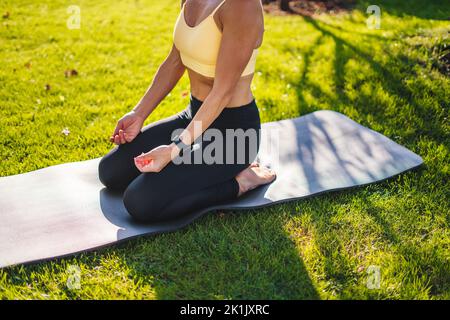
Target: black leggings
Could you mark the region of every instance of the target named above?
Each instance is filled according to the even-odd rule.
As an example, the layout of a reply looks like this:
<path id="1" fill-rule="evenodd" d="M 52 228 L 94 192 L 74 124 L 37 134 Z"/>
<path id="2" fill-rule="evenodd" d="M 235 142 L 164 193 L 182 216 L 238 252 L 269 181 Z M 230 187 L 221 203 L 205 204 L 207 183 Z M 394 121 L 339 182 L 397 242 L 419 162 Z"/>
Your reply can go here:
<path id="1" fill-rule="evenodd" d="M 255 100 L 246 105 L 235 108 L 225 108 L 212 124 L 193 144 L 201 143 L 198 148 L 178 157 L 185 159 L 190 158 L 191 162 L 185 161 L 181 163 L 170 162 L 167 166 L 158 173 L 141 173 L 134 165 L 134 157 L 150 150 L 160 145 L 167 145 L 171 143 L 171 137 L 178 133 L 188 125 L 202 104 L 200 100 L 190 95 L 190 103 L 184 110 L 175 115 L 155 122 L 145 126 L 132 142 L 116 146 L 102 158 L 99 164 L 99 179 L 107 188 L 124 191 L 123 200 L 125 207 L 130 215 L 138 221 L 152 223 L 175 219 L 201 209 L 237 198 L 239 186 L 235 178 L 237 174 L 245 169 L 255 160 L 260 144 L 260 131 L 261 127 L 259 113 Z M 204 136 L 211 128 L 223 135 L 223 143 L 214 135 Z M 250 133 L 245 136 L 244 143 L 240 143 L 236 137 L 239 132 Z M 218 160 L 214 163 L 205 159 L 206 150 Z M 256 132 L 256 140 L 251 138 L 251 132 Z M 214 149 L 210 144 L 215 141 L 216 146 L 222 146 Z M 227 135 L 227 132 L 235 133 L 235 135 Z M 230 143 L 234 148 L 230 150 Z M 199 164 L 198 159 L 203 160 Z M 209 145 L 209 149 L 204 149 Z"/>

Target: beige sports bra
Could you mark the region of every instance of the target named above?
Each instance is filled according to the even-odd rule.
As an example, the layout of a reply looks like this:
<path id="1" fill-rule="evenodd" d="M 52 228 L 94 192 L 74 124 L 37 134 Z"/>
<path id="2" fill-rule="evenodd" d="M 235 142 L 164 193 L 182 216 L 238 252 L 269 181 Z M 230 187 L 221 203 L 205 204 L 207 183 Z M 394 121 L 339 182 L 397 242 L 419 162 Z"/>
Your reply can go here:
<path id="1" fill-rule="evenodd" d="M 191 69 L 198 73 L 208 77 L 215 77 L 215 71 L 222 35 L 214 20 L 214 15 L 226 0 L 223 0 L 207 17 L 194 27 L 189 26 L 186 22 L 184 11 L 186 1 L 183 5 L 175 24 L 173 35 L 174 46 L 179 50 L 182 62 L 186 67 Z M 254 49 L 251 57 L 241 76 L 248 75 L 254 73 L 258 49 Z"/>

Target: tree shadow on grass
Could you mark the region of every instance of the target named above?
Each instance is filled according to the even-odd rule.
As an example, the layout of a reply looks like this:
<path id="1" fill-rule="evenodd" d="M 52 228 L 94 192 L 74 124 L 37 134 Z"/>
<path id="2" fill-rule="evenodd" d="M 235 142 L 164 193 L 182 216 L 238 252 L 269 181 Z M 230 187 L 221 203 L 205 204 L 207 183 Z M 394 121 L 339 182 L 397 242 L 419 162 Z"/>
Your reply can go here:
<path id="1" fill-rule="evenodd" d="M 155 298 L 163 299 L 318 299 L 319 297 L 296 247 L 284 228 L 284 220 L 279 218 L 276 209 L 264 209 L 255 214 L 255 210 L 245 211 L 241 210 L 236 214 L 229 210 L 219 215 L 208 213 L 185 225 L 190 219 L 153 225 L 138 224 L 131 219 L 123 205 L 121 193 L 103 188 L 100 192 L 99 202 L 104 216 L 117 227 L 117 239 L 122 240 L 139 235 L 140 240 L 130 240 L 131 252 L 120 250 L 122 260 L 137 278 L 149 282 L 155 290 Z"/>
<path id="2" fill-rule="evenodd" d="M 419 283 L 425 291 L 428 287 L 431 295 L 437 295 L 446 292 L 450 279 L 450 268 L 448 262 L 440 256 L 437 252 L 439 248 L 435 246 L 428 246 L 423 243 L 433 232 L 426 229 L 430 226 L 421 224 L 417 226 L 415 222 L 409 221 L 405 221 L 406 226 L 411 223 L 410 230 L 419 229 L 421 234 L 421 245 L 418 244 L 416 238 L 412 239 L 396 230 L 394 223 L 387 219 L 383 213 L 384 209 L 376 203 L 368 198 L 365 198 L 364 213 L 370 216 L 383 229 L 384 239 L 393 246 L 390 246 L 397 256 L 401 256 L 403 261 L 409 264 L 408 268 L 402 268 L 398 271 L 404 273 L 404 286 L 418 286 Z"/>
<path id="3" fill-rule="evenodd" d="M 448 20 L 450 17 L 450 6 L 441 0 L 415 0 L 411 1 L 397 0 L 378 0 L 374 3 L 373 1 L 361 1 L 358 6 L 365 9 L 370 5 L 378 5 L 381 9 L 381 14 L 385 11 L 392 15 L 400 17 L 406 17 L 411 16 L 425 19 L 442 20 Z"/>
<path id="4" fill-rule="evenodd" d="M 321 212 L 312 212 L 311 217 L 315 230 L 317 250 L 322 255 L 323 272 L 327 286 L 327 291 L 331 292 L 339 299 L 391 298 L 396 297 L 411 299 L 441 295 L 448 291 L 449 275 L 449 265 L 437 248 L 417 242 L 417 237 L 411 238 L 391 222 L 389 216 L 398 213 L 387 212 L 385 208 L 374 201 L 367 195 L 367 191 L 354 190 L 337 192 L 320 198 L 314 198 L 311 203 L 314 207 L 320 200 L 330 211 L 325 214 Z M 371 265 L 371 260 L 379 255 L 376 251 L 383 251 L 385 247 L 389 247 L 387 257 L 395 257 L 394 260 L 387 259 L 375 260 L 381 272 L 381 281 L 379 290 L 364 289 L 367 268 Z M 341 212 L 341 217 L 335 218 L 338 214 L 334 208 L 345 207 L 353 199 L 357 199 L 358 211 L 347 216 Z M 376 189 L 381 190 L 389 188 L 389 182 L 384 182 L 368 188 L 372 192 Z M 370 230 L 369 240 L 358 237 Z M 424 232 L 424 237 L 433 234 L 429 230 Z M 412 225 L 411 230 L 416 227 Z"/>
<path id="5" fill-rule="evenodd" d="M 229 211 L 224 214 L 208 214 L 182 230 L 177 231 L 176 236 L 168 234 L 156 236 L 149 242 L 142 242 L 134 250 L 134 254 L 124 254 L 123 259 L 139 278 L 147 279 L 151 276 L 151 284 L 155 289 L 155 298 L 160 299 L 320 299 L 295 246 L 284 230 L 283 220 L 278 217 L 276 208 L 264 210 L 234 213 Z"/>
<path id="6" fill-rule="evenodd" d="M 393 131 L 396 135 L 394 139 L 413 150 L 417 148 L 417 142 L 418 136 L 424 136 L 438 145 L 442 144 L 446 129 L 442 120 L 438 116 L 444 114 L 420 103 L 420 97 L 427 94 L 432 94 L 441 107 L 447 104 L 440 94 L 433 95 L 432 89 L 423 87 L 413 89 L 405 84 L 403 76 L 408 73 L 408 68 L 418 63 L 405 56 L 395 55 L 389 52 L 384 52 L 389 58 L 386 64 L 378 62 L 373 52 L 367 52 L 344 38 L 350 31 L 307 17 L 303 19 L 319 32 L 318 41 L 308 51 L 303 52 L 305 64 L 303 71 L 299 78 L 298 88 L 308 90 L 315 98 L 324 100 L 337 111 L 344 111 L 348 107 L 357 111 L 361 118 L 356 120 L 361 123 L 370 127 L 376 125 L 378 131 Z M 409 245 L 393 227 L 391 223 L 380 214 L 384 209 L 371 202 L 367 208 L 367 212 L 383 230 L 384 238 L 395 246 L 395 251 L 406 260 L 417 260 L 416 266 L 406 272 L 413 272 L 417 269 L 420 274 L 410 274 L 404 281 L 414 281 L 415 277 L 423 277 L 419 280 L 425 289 L 430 284 L 430 294 L 439 294 L 443 292 L 448 280 L 446 262 L 436 254 L 423 252 L 420 246 Z M 378 81 L 381 89 L 396 101 L 403 103 L 409 107 L 409 111 L 401 110 L 393 116 L 387 116 L 389 106 L 382 104 L 377 100 L 375 92 L 373 96 L 361 91 L 356 99 L 349 96 L 346 91 L 346 65 L 352 58 L 360 63 L 368 65 L 372 73 L 370 80 Z M 334 87 L 334 94 L 327 93 L 317 85 L 309 80 L 309 71 L 311 58 L 318 50 L 315 46 L 328 39 L 334 47 L 334 55 L 328 58 L 332 61 L 332 79 Z M 329 238 L 321 236 L 331 232 L 325 227 L 331 224 L 331 216 L 320 216 L 313 215 L 315 226 L 319 229 L 317 243 L 322 252 L 330 252 Z M 342 273 L 337 273 L 336 263 L 329 261 L 329 266 L 325 261 L 325 272 L 329 278 L 342 285 L 351 277 L 343 276 L 347 273 L 351 275 L 353 270 L 346 270 L 344 262 Z M 300 113 L 315 111 L 307 102 L 302 91 L 298 90 L 297 95 Z M 337 240 L 336 248 L 340 247 L 339 240 Z M 427 269 L 423 267 L 433 261 Z M 397 108 L 404 108 L 400 103 Z M 363 201 L 369 201 L 366 196 Z"/>
<path id="7" fill-rule="evenodd" d="M 438 118 L 421 104 L 417 98 L 417 93 L 405 85 L 403 75 L 406 71 L 415 72 L 408 68 L 418 63 L 410 60 L 406 56 L 400 57 L 404 60 L 399 62 L 399 58 L 388 52 L 383 52 L 388 56 L 391 63 L 385 65 L 377 62 L 372 53 L 367 53 L 337 34 L 335 27 L 324 22 L 318 21 L 309 17 L 304 17 L 304 20 L 321 33 L 318 39 L 328 38 L 333 40 L 335 51 L 332 58 L 334 62 L 333 71 L 335 90 L 335 96 L 329 95 L 316 85 L 307 80 L 308 64 L 305 64 L 305 69 L 299 80 L 299 88 L 306 88 L 312 92 L 315 97 L 326 100 L 339 111 L 342 106 L 351 106 L 357 110 L 363 115 L 370 115 L 372 123 L 376 123 L 379 128 L 395 129 L 404 140 L 410 143 L 416 139 L 418 135 L 425 135 L 439 143 L 445 134 L 444 121 Z M 390 96 L 401 102 L 396 108 L 402 108 L 402 104 L 411 108 L 411 112 L 398 112 L 396 117 L 387 117 L 381 108 L 386 107 L 376 100 L 376 91 L 373 96 L 361 91 L 357 99 L 351 99 L 345 91 L 345 65 L 351 59 L 356 59 L 369 66 L 376 75 L 376 79 L 368 79 L 379 81 L 383 90 Z M 302 92 L 297 90 L 299 106 L 305 108 L 306 104 Z M 415 120 L 417 126 L 410 126 L 409 130 L 405 131 L 405 123 L 410 123 Z M 309 61 L 308 57 L 314 53 L 313 48 L 305 54 L 305 62 Z M 421 94 L 431 89 L 423 87 L 417 90 Z M 445 97 L 435 96 L 443 106 L 446 101 L 440 101 Z M 362 124 L 367 125 L 365 119 L 361 119 Z"/>
<path id="8" fill-rule="evenodd" d="M 240 212 L 239 214 L 227 213 L 220 215 L 209 213 L 184 227 L 180 224 L 169 223 L 154 227 L 136 224 L 131 221 L 122 204 L 120 194 L 116 192 L 111 192 L 104 188 L 100 193 L 100 202 L 103 213 L 110 222 L 119 227 L 117 237 L 121 239 L 136 235 L 137 230 L 142 233 L 173 229 L 173 225 L 181 227 L 175 233 L 155 234 L 143 237 L 138 240 L 131 240 L 132 253 L 123 252 L 122 259 L 139 279 L 151 279 L 151 285 L 155 288 L 157 299 L 206 299 L 225 298 L 240 299 L 318 299 L 319 297 L 294 244 L 283 229 L 282 221 L 272 214 L 261 224 L 253 214 Z"/>

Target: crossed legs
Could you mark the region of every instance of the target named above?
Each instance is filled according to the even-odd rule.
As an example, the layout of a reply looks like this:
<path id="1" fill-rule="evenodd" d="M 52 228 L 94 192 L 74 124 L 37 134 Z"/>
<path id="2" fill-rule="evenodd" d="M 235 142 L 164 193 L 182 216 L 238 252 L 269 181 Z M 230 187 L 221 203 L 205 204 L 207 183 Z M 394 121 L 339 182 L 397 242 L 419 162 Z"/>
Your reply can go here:
<path id="1" fill-rule="evenodd" d="M 123 202 L 130 215 L 138 221 L 153 223 L 161 221 L 174 219 L 199 209 L 211 206 L 237 197 L 239 192 L 239 185 L 235 177 L 249 166 L 251 162 L 240 164 L 175 164 L 171 162 L 160 172 L 142 173 L 135 167 L 133 158 L 142 153 L 164 144 L 170 144 L 170 138 L 173 131 L 177 129 L 186 127 L 189 121 L 180 114 L 175 115 L 153 123 L 144 127 L 141 132 L 132 142 L 117 146 L 102 158 L 99 164 L 99 179 L 108 188 L 124 191 L 123 196 Z M 198 150 L 193 152 L 203 152 L 200 148 Z"/>

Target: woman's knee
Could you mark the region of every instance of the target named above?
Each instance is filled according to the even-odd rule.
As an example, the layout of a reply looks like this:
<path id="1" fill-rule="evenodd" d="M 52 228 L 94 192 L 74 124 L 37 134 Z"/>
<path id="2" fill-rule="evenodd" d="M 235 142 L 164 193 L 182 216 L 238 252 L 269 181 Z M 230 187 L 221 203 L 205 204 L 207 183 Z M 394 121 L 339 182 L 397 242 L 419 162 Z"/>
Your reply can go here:
<path id="1" fill-rule="evenodd" d="M 154 223 L 162 221 L 164 219 L 161 215 L 165 202 L 163 195 L 155 190 L 149 190 L 140 184 L 138 183 L 131 183 L 126 189 L 123 195 L 123 203 L 129 214 L 137 221 L 145 223 Z"/>
<path id="2" fill-rule="evenodd" d="M 106 187 L 112 189 L 122 189 L 127 186 L 125 186 L 122 180 L 123 180 L 120 174 L 120 169 L 118 166 L 116 161 L 108 154 L 101 159 L 98 166 L 98 174 L 100 182 Z"/>

